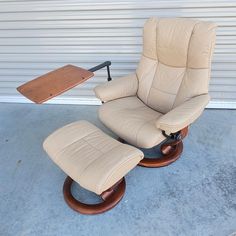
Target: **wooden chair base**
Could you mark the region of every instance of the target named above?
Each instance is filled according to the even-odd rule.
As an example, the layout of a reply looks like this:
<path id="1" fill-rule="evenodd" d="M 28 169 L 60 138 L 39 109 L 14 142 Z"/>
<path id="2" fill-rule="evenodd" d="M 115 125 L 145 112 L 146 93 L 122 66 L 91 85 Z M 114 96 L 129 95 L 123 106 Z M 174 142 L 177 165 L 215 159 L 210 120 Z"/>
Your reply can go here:
<path id="1" fill-rule="evenodd" d="M 167 143 L 162 144 L 160 150 L 162 154 L 163 155 L 159 157 L 149 158 L 145 157 L 140 161 L 138 165 L 143 167 L 154 168 L 163 167 L 168 165 L 176 161 L 181 155 L 183 151 L 183 141 L 182 143 L 183 138 L 187 136 L 188 132 L 188 126 L 180 131 L 180 139 L 178 140 L 174 140 L 170 142 L 165 142 Z M 123 139 L 119 138 L 118 137 L 118 141 L 122 142 L 126 142 Z"/>
<path id="2" fill-rule="evenodd" d="M 174 162 L 181 156 L 183 149 L 183 144 L 181 140 L 178 144 L 171 146 L 172 145 L 166 146 L 165 145 L 167 144 L 162 145 L 161 148 L 161 153 L 163 154 L 161 157 L 149 158 L 144 157 L 139 163 L 138 165 L 143 167 L 154 168 L 163 167 L 168 165 Z"/>
<path id="3" fill-rule="evenodd" d="M 71 192 L 71 186 L 73 182 L 73 179 L 72 179 L 68 176 L 65 180 L 64 184 L 63 189 L 64 198 L 67 204 L 74 210 L 82 214 L 91 214 L 89 215 L 95 214 L 99 214 L 107 211 L 111 209 L 117 205 L 122 198 L 125 192 L 126 183 L 125 182 L 125 178 L 123 178 L 118 182 L 110 188 L 102 193 L 100 196 L 102 197 L 103 201 L 103 202 L 96 204 L 89 204 L 83 203 L 74 198 Z"/>

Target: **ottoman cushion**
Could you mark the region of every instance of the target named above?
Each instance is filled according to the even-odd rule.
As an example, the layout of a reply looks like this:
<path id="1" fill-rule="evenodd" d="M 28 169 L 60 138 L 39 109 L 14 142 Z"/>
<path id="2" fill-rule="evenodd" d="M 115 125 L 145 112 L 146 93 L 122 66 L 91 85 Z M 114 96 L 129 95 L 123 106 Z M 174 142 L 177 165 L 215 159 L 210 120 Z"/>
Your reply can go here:
<path id="1" fill-rule="evenodd" d="M 69 176 L 87 190 L 100 194 L 109 188 L 117 182 L 139 163 L 143 157 L 143 153 L 138 149 L 129 145 L 121 143 L 109 136 L 92 124 L 87 121 L 79 121 L 67 125 L 57 130 L 48 137 L 46 139 L 43 144 L 45 150 L 53 161 Z"/>

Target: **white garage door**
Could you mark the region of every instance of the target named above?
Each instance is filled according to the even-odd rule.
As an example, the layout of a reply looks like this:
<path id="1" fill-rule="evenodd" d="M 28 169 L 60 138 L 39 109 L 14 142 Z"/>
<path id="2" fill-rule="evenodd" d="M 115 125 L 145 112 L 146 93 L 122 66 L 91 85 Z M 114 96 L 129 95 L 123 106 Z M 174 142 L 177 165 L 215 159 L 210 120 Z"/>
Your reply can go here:
<path id="1" fill-rule="evenodd" d="M 55 68 L 71 63 L 85 68 L 89 68 L 106 60 L 112 60 L 111 75 L 115 78 L 131 73 L 135 70 L 141 51 L 142 37 L 142 27 L 145 20 L 151 16 L 162 17 L 187 17 L 215 21 L 219 26 L 217 33 L 217 43 L 214 56 L 210 89 L 212 100 L 209 107 L 230 108 L 236 108 L 236 0 L 217 0 L 207 1 L 201 0 L 197 1 L 187 0 L 149 1 L 151 0 L 139 1 L 130 0 L 123 2 L 116 1 L 90 0 L 86 1 L 76 0 L 44 0 L 6 1 L 0 0 L 0 101 L 15 102 L 22 102 L 27 101 L 14 89 L 19 85 Z M 95 77 L 91 79 L 84 84 L 71 90 L 63 95 L 50 101 L 56 103 L 76 103 L 93 104 L 97 103 L 92 90 L 95 85 L 106 81 L 106 70 L 97 72 Z"/>

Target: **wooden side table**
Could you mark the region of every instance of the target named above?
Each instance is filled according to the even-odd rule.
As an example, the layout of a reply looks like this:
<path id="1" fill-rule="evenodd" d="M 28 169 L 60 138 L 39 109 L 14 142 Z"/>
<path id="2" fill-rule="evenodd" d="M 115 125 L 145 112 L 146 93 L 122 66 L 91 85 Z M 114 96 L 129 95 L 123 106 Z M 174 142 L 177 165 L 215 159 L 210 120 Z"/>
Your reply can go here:
<path id="1" fill-rule="evenodd" d="M 46 74 L 24 84 L 18 87 L 17 90 L 23 95 L 35 103 L 40 104 L 56 96 L 57 96 L 83 82 L 94 76 L 94 73 L 89 71 L 82 68 L 71 65 L 67 65 Z"/>
<path id="2" fill-rule="evenodd" d="M 74 87 L 84 82 L 94 76 L 93 72 L 107 66 L 108 80 L 111 80 L 109 67 L 111 64 L 110 60 L 103 63 L 88 70 L 72 65 L 67 65 L 58 69 L 57 69 L 39 77 L 20 86 L 17 89 L 20 93 L 35 103 L 40 104 L 52 98 L 57 96 Z"/>

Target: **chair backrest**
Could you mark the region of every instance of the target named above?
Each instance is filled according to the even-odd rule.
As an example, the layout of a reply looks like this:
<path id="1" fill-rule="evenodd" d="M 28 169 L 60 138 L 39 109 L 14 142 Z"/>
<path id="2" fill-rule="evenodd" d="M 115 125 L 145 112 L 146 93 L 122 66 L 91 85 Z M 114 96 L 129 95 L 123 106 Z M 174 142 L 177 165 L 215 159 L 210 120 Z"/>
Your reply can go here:
<path id="1" fill-rule="evenodd" d="M 190 98 L 198 95 L 208 93 L 209 77 L 210 79 L 211 62 L 215 41 L 215 34 L 216 24 L 209 22 L 205 22 L 181 18 L 173 19 L 162 19 L 150 18 L 145 22 L 143 33 L 143 53 L 138 67 L 136 73 L 139 81 L 138 96 L 142 101 L 150 107 L 162 113 L 166 113 Z"/>

